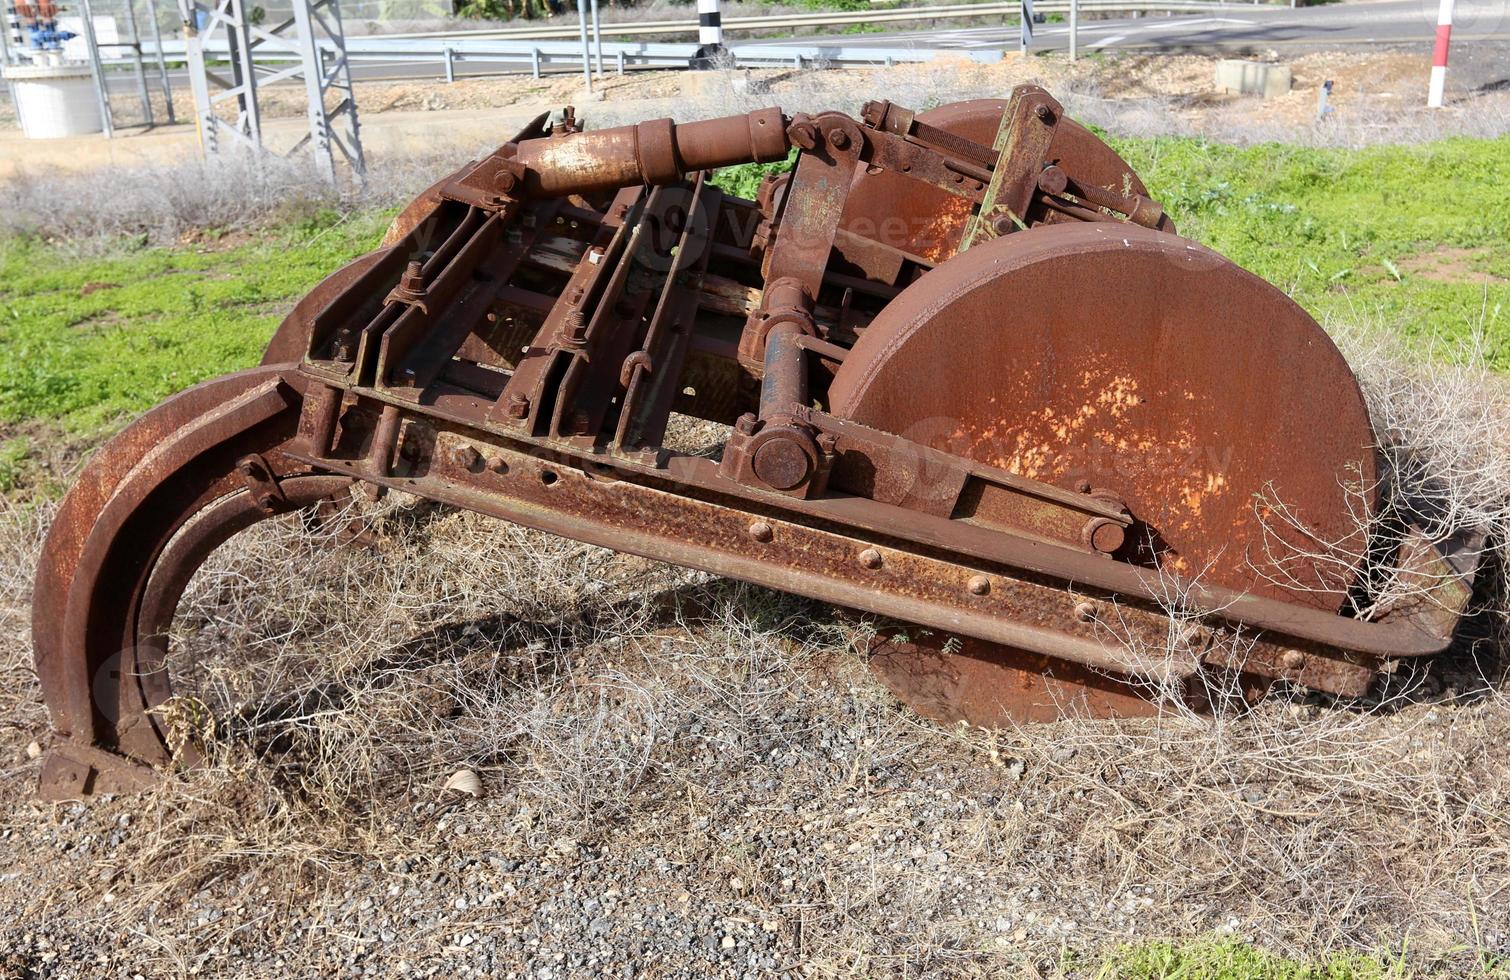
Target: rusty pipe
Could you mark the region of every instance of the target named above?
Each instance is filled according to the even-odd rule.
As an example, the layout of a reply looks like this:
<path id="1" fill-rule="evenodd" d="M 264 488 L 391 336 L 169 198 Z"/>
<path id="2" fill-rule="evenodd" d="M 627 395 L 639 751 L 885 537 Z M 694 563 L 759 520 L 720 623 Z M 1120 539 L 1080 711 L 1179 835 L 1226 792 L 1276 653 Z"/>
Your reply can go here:
<path id="1" fill-rule="evenodd" d="M 773 107 L 741 115 L 678 125 L 668 118 L 628 126 L 519 141 L 513 161 L 520 167 L 524 194 L 530 197 L 555 197 L 642 185 L 665 185 L 697 171 L 752 162 L 771 162 L 784 159 L 789 149 L 784 116 L 779 108 Z"/>
<path id="2" fill-rule="evenodd" d="M 759 416 L 762 421 L 783 421 L 791 418 L 796 410 L 808 405 L 807 363 L 800 340 L 804 335 L 801 326 L 792 320 L 776 325 L 767 336 L 764 360 L 765 372 L 759 403 Z"/>

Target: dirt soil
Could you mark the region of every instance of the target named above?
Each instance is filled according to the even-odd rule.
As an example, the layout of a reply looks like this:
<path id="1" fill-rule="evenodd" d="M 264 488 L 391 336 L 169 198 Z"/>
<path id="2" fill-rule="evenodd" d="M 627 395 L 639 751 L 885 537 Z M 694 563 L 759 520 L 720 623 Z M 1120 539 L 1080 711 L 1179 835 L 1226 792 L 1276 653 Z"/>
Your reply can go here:
<path id="1" fill-rule="evenodd" d="M 503 141 L 533 115 L 574 103 L 589 125 L 601 127 L 668 115 L 685 120 L 713 117 L 777 103 L 789 111 L 841 110 L 856 112 L 863 98 L 882 97 L 919 109 L 965 98 L 1003 98 L 1018 84 L 1030 81 L 1048 86 L 1078 118 L 1125 135 L 1198 134 L 1230 142 L 1285 141 L 1353 144 L 1424 139 L 1453 134 L 1494 136 L 1510 128 L 1510 90 L 1491 86 L 1472 91 L 1451 89 L 1448 109 L 1432 112 L 1420 106 L 1430 58 L 1426 52 L 1378 51 L 1308 53 L 1290 60 L 1295 85 L 1289 93 L 1269 100 L 1217 91 L 1213 57 L 1128 55 L 1071 62 L 1061 57 L 1008 58 L 989 66 L 949 57 L 890 69 L 772 70 L 724 72 L 638 72 L 601 79 L 592 98 L 584 97 L 579 75 L 463 78 L 450 85 L 437 81 L 363 82 L 356 89 L 369 156 L 461 145 L 469 152 Z M 83 137 L 35 142 L 0 124 L 0 176 L 45 168 L 82 169 L 167 162 L 197 150 L 197 135 L 191 125 L 163 126 L 147 131 L 126 126 L 136 108 L 123 99 L 118 107 L 123 127 L 115 140 Z M 304 134 L 302 89 L 285 84 L 261 89 L 265 139 L 275 150 L 290 146 Z M 1318 92 L 1326 79 L 1334 82 L 1327 121 L 1317 123 Z M 174 99 L 179 119 L 193 118 L 187 91 Z"/>

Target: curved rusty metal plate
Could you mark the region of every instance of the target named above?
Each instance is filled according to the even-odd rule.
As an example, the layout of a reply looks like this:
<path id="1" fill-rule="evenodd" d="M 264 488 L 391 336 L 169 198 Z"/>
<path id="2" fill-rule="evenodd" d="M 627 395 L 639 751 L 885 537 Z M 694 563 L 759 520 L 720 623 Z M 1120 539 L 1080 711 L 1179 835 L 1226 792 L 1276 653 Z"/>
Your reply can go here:
<path id="1" fill-rule="evenodd" d="M 1373 507 L 1376 467 L 1373 436 L 1360 388 L 1334 344 L 1307 314 L 1277 289 L 1202 246 L 1181 238 L 1129 225 L 1092 223 L 1043 227 L 993 240 L 952 259 L 904 291 L 869 326 L 835 377 L 829 393 L 833 414 L 1059 486 L 1114 495 L 1143 523 L 1140 553 L 1121 555 L 1189 578 L 1330 611 L 1340 608 L 1364 548 L 1360 519 Z"/>
<path id="2" fill-rule="evenodd" d="M 1184 682 L 1176 679 L 1165 693 L 1153 682 L 1142 682 L 1065 661 L 975 639 L 910 628 L 880 634 L 869 650 L 869 668 L 897 697 L 922 716 L 945 726 L 963 722 L 979 728 L 999 728 L 1017 724 L 1052 722 L 1065 717 L 1130 718 L 1159 713 L 1158 697 L 1162 692 L 1183 700 Z"/>
<path id="3" fill-rule="evenodd" d="M 937 263 L 955 254 L 973 205 L 968 200 L 891 171 L 871 172 L 858 171 L 840 223 L 843 229 Z M 1147 189 L 1133 169 L 1109 146 L 1079 123 L 1066 118 L 1057 127 L 1048 156 L 1081 181 L 1086 181 L 1122 195 L 1147 195 Z M 994 143 L 1008 100 L 982 99 L 947 104 L 918 114 L 916 120 L 988 147 Z"/>
<path id="4" fill-rule="evenodd" d="M 138 653 L 141 599 L 154 572 L 163 570 L 158 560 L 179 528 L 201 509 L 245 487 L 235 461 L 246 454 L 275 454 L 295 435 L 300 397 L 290 364 L 246 371 L 208 381 L 175 395 L 125 429 L 99 451 L 61 504 L 39 561 L 32 608 L 33 642 L 36 670 L 57 734 L 81 745 L 97 744 L 155 762 L 167 757 L 159 738 L 141 714 L 144 704 Z"/>

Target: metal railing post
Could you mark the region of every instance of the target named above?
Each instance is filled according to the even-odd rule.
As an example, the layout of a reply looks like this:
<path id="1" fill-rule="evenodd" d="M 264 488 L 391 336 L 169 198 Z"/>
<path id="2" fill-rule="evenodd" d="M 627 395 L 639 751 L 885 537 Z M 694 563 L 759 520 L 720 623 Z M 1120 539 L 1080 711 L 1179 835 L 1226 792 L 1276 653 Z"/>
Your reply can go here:
<path id="1" fill-rule="evenodd" d="M 448 84 L 455 82 L 454 61 L 453 49 L 447 46 L 444 50 L 444 67 L 445 79 Z"/>
<path id="2" fill-rule="evenodd" d="M 174 109 L 172 88 L 166 64 L 160 25 L 158 21 L 158 12 L 155 0 L 146 0 L 146 8 L 156 51 L 156 60 L 159 78 L 159 83 L 166 105 L 167 124 L 176 124 L 176 114 Z"/>
<path id="3" fill-rule="evenodd" d="M 1078 59 L 1078 22 L 1079 0 L 1070 0 L 1069 5 L 1069 57 L 1072 62 Z"/>
<path id="4" fill-rule="evenodd" d="M 599 0 L 591 0 L 591 22 L 593 42 L 595 50 L 595 74 L 601 78 L 603 74 L 603 54 L 599 15 Z"/>
<path id="5" fill-rule="evenodd" d="M 89 55 L 92 77 L 95 84 L 97 100 L 100 111 L 103 132 L 106 138 L 113 138 L 114 129 L 103 66 L 100 59 L 90 0 L 80 0 L 80 11 L 85 42 Z"/>
<path id="6" fill-rule="evenodd" d="M 592 78 L 589 39 L 589 17 L 588 0 L 578 0 L 578 7 L 580 31 L 582 67 L 585 90 L 588 94 L 592 94 Z"/>
<path id="7" fill-rule="evenodd" d="M 541 50 L 537 47 L 531 49 L 532 76 L 538 80 L 541 76 Z"/>
<path id="8" fill-rule="evenodd" d="M 133 62 L 133 68 L 143 112 L 144 122 L 149 129 L 155 125 L 144 61 L 142 56 L 141 39 L 134 8 L 135 0 L 124 0 L 124 10 L 127 27 L 130 33 L 130 49 Z"/>

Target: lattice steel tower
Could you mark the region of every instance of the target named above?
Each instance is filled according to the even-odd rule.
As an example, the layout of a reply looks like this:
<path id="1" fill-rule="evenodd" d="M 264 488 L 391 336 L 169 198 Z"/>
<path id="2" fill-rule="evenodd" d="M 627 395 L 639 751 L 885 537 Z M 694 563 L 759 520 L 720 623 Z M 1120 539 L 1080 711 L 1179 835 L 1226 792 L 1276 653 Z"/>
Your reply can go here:
<path id="1" fill-rule="evenodd" d="M 206 156 L 218 153 L 226 143 L 265 150 L 257 92 L 259 86 L 294 79 L 303 79 L 308 103 L 308 132 L 287 152 L 289 156 L 307 147 L 318 169 L 333 182 L 337 151 L 360 177 L 365 171 L 358 117 L 338 0 L 292 0 L 292 16 L 269 28 L 250 22 L 244 0 L 217 0 L 209 4 L 194 0 L 178 0 L 185 27 L 189 76 Z M 209 71 L 206 59 L 229 59 L 230 78 Z M 219 114 L 228 103 L 235 107 L 230 121 Z"/>

